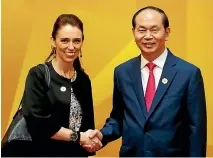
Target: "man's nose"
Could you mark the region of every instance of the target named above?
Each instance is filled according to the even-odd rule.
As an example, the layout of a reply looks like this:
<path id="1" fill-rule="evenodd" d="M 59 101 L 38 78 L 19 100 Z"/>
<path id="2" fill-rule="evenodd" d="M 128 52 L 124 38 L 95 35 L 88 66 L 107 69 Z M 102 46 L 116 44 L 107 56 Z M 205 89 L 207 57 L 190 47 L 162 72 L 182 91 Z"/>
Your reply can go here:
<path id="1" fill-rule="evenodd" d="M 152 36 L 151 32 L 149 31 L 151 30 L 147 30 L 144 37 L 147 38 L 151 38 Z"/>

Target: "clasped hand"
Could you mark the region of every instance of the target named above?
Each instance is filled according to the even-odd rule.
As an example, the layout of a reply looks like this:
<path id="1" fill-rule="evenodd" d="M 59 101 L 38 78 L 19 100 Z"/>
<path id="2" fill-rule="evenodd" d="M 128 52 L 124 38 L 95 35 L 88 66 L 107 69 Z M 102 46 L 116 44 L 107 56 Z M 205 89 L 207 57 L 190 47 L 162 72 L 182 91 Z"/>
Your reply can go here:
<path id="1" fill-rule="evenodd" d="M 80 138 L 80 144 L 86 151 L 90 152 L 94 152 L 102 148 L 103 145 L 102 145 L 101 141 L 103 137 L 102 133 L 100 131 L 95 129 L 96 130 L 88 130 L 85 132 L 81 132 L 80 135 L 81 135 Z"/>

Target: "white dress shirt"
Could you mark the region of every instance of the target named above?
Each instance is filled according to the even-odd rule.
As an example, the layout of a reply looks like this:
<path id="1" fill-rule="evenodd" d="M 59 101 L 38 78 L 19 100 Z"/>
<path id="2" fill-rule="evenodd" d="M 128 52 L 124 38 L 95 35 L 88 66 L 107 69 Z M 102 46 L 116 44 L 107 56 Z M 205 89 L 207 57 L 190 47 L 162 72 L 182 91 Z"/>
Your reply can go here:
<path id="1" fill-rule="evenodd" d="M 156 65 L 153 71 L 155 79 L 155 87 L 157 91 L 158 84 L 163 70 L 163 69 L 168 53 L 168 51 L 166 47 L 164 51 L 158 58 L 157 58 L 152 62 Z M 141 54 L 141 73 L 142 83 L 144 94 L 145 97 L 145 94 L 148 81 L 149 73 L 149 68 L 145 65 L 150 61 L 147 61 Z"/>

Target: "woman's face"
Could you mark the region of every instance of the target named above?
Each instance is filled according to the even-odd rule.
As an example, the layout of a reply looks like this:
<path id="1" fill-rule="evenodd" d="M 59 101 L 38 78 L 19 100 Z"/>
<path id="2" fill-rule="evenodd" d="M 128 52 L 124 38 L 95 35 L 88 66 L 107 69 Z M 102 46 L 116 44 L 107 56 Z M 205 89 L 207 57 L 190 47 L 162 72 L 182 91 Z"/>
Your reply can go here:
<path id="1" fill-rule="evenodd" d="M 67 63 L 73 63 L 76 58 L 78 57 L 81 50 L 81 48 L 83 44 L 83 38 L 82 40 L 83 35 L 80 29 L 69 24 L 66 25 L 61 27 L 57 32 L 55 39 L 52 38 L 53 42 L 54 47 L 55 45 L 56 51 L 56 59 L 57 57 L 59 58 L 63 61 Z"/>

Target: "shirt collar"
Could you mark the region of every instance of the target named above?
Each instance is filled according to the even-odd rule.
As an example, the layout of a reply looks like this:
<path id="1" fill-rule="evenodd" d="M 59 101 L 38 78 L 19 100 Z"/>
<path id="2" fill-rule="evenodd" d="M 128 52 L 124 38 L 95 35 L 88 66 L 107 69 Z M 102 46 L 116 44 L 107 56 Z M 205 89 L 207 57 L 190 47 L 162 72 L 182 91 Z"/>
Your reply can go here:
<path id="1" fill-rule="evenodd" d="M 168 51 L 166 47 L 164 51 L 158 58 L 156 58 L 153 62 L 154 64 L 160 68 L 163 69 L 163 67 L 165 63 L 168 53 Z M 149 61 L 144 58 L 142 54 L 141 56 L 141 69 L 143 69 Z"/>

